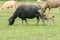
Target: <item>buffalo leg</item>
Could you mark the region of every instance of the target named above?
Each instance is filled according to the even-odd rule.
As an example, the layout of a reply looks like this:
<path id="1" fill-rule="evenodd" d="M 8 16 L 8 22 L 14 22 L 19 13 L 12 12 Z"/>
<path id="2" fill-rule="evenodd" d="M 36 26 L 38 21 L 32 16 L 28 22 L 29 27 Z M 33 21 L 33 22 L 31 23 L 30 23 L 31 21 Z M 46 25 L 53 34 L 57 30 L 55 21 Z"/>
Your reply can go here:
<path id="1" fill-rule="evenodd" d="M 43 24 L 42 22 L 43 26 L 45 25 L 45 21 L 43 17 L 42 16 L 42 20 Z"/>
<path id="2" fill-rule="evenodd" d="M 28 23 L 26 18 L 24 19 L 26 23 Z"/>
<path id="3" fill-rule="evenodd" d="M 22 24 L 24 20 L 25 19 L 22 19 Z"/>
<path id="4" fill-rule="evenodd" d="M 60 4 L 59 6 L 59 14 L 60 12 Z"/>
<path id="5" fill-rule="evenodd" d="M 50 5 L 49 9 L 49 13 L 52 12 L 52 7 Z"/>
<path id="6" fill-rule="evenodd" d="M 38 18 L 40 17 L 36 17 L 37 19 L 37 23 L 35 24 L 38 24 L 40 19 Z"/>
<path id="7" fill-rule="evenodd" d="M 27 22 L 26 18 L 22 18 L 22 24 L 24 20 L 27 24 Z"/>

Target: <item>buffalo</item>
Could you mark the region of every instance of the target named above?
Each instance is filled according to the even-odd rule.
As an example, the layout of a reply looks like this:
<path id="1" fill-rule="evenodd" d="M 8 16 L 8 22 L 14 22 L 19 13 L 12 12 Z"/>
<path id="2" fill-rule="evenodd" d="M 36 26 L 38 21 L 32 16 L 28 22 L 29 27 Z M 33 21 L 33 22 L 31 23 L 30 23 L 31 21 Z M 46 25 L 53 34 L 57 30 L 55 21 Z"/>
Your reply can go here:
<path id="1" fill-rule="evenodd" d="M 15 21 L 15 20 L 17 17 L 21 18 L 23 24 L 23 22 L 24 20 L 27 24 L 27 19 L 31 19 L 36 17 L 37 21 L 37 25 L 39 22 L 40 17 L 44 23 L 43 16 L 42 18 L 43 14 L 43 11 L 40 5 L 36 4 L 23 4 L 19 6 L 18 7 L 11 17 L 9 19 L 9 25 L 13 25 Z"/>
<path id="2" fill-rule="evenodd" d="M 43 12 L 45 12 L 48 7 L 49 10 L 50 12 L 50 9 L 59 7 L 59 11 L 60 9 L 60 0 L 47 0 L 47 1 L 43 9 Z"/>

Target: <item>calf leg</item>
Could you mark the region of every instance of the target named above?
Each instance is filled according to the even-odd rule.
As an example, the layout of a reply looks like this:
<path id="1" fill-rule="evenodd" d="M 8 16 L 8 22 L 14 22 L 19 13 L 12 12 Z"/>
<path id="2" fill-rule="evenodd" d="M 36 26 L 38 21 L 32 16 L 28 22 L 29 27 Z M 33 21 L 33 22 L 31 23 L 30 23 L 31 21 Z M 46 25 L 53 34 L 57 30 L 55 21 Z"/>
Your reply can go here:
<path id="1" fill-rule="evenodd" d="M 54 22 L 55 24 L 53 16 L 52 18 L 48 20 L 50 20 L 49 24 L 50 22 L 50 25 L 51 27 Z"/>
<path id="2" fill-rule="evenodd" d="M 54 18 L 52 18 L 53 23 L 55 23 Z"/>

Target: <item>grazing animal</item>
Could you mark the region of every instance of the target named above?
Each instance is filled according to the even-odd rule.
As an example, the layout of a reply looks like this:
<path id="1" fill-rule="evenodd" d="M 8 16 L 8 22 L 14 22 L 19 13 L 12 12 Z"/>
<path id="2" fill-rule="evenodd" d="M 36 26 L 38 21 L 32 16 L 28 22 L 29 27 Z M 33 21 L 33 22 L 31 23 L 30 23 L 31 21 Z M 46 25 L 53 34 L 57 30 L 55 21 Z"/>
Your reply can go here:
<path id="1" fill-rule="evenodd" d="M 45 6 L 45 4 L 41 4 L 41 7 L 44 8 Z"/>
<path id="2" fill-rule="evenodd" d="M 28 4 L 30 5 L 27 4 L 23 4 L 19 6 L 14 13 L 9 19 L 9 25 L 13 25 L 14 22 L 17 17 L 21 18 L 22 22 L 22 24 L 24 20 L 27 24 L 27 18 L 30 19 L 31 19 L 36 17 L 37 19 L 37 25 L 39 22 L 40 17 L 42 20 L 42 16 L 43 14 L 41 6 L 36 4 Z"/>
<path id="3" fill-rule="evenodd" d="M 1 8 L 4 9 L 13 8 L 15 11 L 16 7 L 16 1 L 6 1 L 2 6 Z"/>
<path id="4" fill-rule="evenodd" d="M 2 10 L 1 6 L 0 8 L 0 12 Z"/>
<path id="5" fill-rule="evenodd" d="M 45 12 L 48 7 L 49 9 L 50 12 L 50 9 L 59 7 L 60 10 L 60 0 L 47 0 L 47 1 L 43 9 L 43 12 Z"/>
<path id="6" fill-rule="evenodd" d="M 50 19 L 50 22 L 53 22 L 54 24 L 54 17 L 53 13 L 47 13 L 49 14 L 45 14 L 43 15 L 44 21 L 45 19 L 48 23 Z"/>

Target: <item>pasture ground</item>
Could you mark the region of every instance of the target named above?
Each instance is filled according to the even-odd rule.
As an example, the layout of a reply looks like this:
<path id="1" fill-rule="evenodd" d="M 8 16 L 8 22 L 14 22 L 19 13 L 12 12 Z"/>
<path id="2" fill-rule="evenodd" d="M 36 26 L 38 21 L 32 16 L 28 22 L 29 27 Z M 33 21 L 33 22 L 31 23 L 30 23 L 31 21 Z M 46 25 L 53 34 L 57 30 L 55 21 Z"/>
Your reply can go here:
<path id="1" fill-rule="evenodd" d="M 41 22 L 37 25 L 35 25 L 36 21 L 35 17 L 34 19 L 28 19 L 28 23 L 30 23 L 28 25 L 25 23 L 22 24 L 21 21 L 21 19 L 17 18 L 14 24 L 15 25 L 9 26 L 8 24 L 8 20 L 10 16 L 14 13 L 13 9 L 4 10 L 0 11 L 0 40 L 60 40 L 60 14 L 58 10 L 58 8 L 54 9 L 52 9 L 53 14 L 54 12 L 55 18 L 55 22 L 52 26 L 48 26 L 48 25 L 47 21 L 45 26 L 42 26 L 42 22 L 40 21 Z M 0 4 L 3 4 L 5 2 L 0 2 Z M 47 14 L 48 12 L 48 8 L 46 12 Z M 19 3 L 23 3 L 21 2 L 16 2 Z M 28 3 L 30 3 L 29 1 Z M 35 1 L 35 3 L 36 3 L 36 2 Z M 42 4 L 43 4 L 43 3 L 42 2 Z"/>

